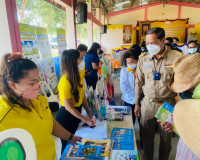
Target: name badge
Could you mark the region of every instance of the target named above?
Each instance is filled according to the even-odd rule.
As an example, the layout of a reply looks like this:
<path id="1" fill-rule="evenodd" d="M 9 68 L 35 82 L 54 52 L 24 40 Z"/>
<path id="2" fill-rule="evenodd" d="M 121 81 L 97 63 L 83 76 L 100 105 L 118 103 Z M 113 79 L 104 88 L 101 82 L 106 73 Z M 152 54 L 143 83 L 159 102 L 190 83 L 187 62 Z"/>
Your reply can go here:
<path id="1" fill-rule="evenodd" d="M 149 63 L 144 63 L 144 68 L 151 68 L 151 64 Z"/>

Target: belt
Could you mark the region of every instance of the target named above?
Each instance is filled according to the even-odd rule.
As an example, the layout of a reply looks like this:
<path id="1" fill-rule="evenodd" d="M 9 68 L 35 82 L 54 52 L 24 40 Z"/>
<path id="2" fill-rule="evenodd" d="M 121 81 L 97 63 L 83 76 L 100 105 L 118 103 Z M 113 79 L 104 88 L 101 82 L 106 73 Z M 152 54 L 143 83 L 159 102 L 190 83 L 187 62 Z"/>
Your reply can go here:
<path id="1" fill-rule="evenodd" d="M 153 103 L 158 104 L 163 104 L 164 102 L 174 100 L 174 98 L 173 97 L 169 98 L 161 99 L 152 99 L 146 96 L 145 97 L 146 99 Z"/>

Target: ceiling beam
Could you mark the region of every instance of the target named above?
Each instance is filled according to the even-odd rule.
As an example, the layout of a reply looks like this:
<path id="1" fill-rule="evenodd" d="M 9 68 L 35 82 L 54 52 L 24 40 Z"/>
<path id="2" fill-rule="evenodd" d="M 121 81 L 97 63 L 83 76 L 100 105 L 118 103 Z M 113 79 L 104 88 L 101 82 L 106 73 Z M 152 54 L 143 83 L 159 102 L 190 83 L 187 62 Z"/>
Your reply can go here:
<path id="1" fill-rule="evenodd" d="M 133 7 L 134 3 L 135 0 L 131 0 L 131 7 Z"/>
<path id="2" fill-rule="evenodd" d="M 101 0 L 101 4 L 102 4 L 104 9 L 106 13 L 107 15 L 108 13 L 108 11 L 105 4 L 104 0 Z"/>

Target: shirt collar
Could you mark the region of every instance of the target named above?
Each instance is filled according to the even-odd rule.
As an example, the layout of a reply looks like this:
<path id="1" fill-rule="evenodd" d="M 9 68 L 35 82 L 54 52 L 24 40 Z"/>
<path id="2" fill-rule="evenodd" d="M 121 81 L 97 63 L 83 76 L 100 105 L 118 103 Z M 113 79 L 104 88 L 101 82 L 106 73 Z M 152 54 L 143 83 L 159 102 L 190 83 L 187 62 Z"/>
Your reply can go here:
<path id="1" fill-rule="evenodd" d="M 136 75 L 135 71 L 131 69 L 128 67 L 127 66 L 127 71 L 130 72 L 131 72 L 135 75 Z"/>

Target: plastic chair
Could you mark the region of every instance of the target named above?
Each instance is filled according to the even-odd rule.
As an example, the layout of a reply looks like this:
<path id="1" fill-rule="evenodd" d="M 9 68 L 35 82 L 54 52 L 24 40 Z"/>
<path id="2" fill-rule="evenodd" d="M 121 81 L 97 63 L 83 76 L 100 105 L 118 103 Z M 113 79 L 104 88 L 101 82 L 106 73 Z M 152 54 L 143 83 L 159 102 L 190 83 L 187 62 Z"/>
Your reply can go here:
<path id="1" fill-rule="evenodd" d="M 57 95 L 54 95 L 53 91 L 52 90 L 49 85 L 48 85 L 46 81 L 42 81 L 40 82 L 41 88 L 41 90 L 43 94 L 47 99 L 49 103 L 50 110 L 53 112 L 54 112 L 58 111 L 61 106 L 58 99 Z M 50 96 L 48 96 L 45 90 L 45 87 L 49 90 Z"/>
<path id="2" fill-rule="evenodd" d="M 59 160 L 61 156 L 62 145 L 61 140 L 60 138 L 53 136 L 54 142 L 55 142 L 56 156 L 55 160 Z"/>
<path id="3" fill-rule="evenodd" d="M 42 81 L 40 82 L 41 88 L 41 90 L 43 94 L 48 100 L 48 102 L 59 102 L 57 95 L 54 95 L 53 91 L 52 90 L 49 85 L 48 85 L 46 81 Z M 49 91 L 50 92 L 50 96 L 48 96 L 45 90 L 45 86 Z"/>

